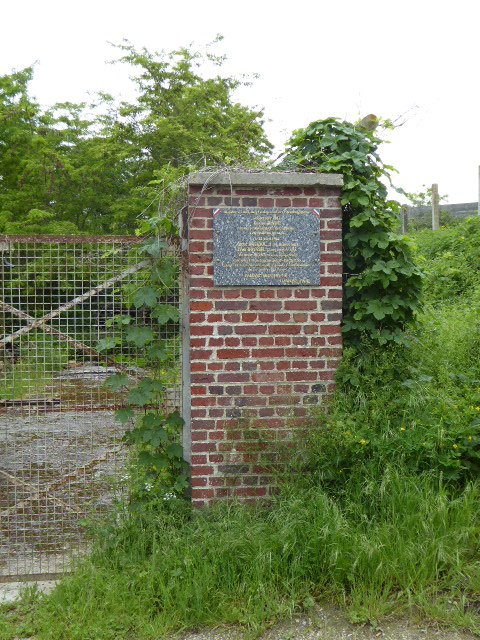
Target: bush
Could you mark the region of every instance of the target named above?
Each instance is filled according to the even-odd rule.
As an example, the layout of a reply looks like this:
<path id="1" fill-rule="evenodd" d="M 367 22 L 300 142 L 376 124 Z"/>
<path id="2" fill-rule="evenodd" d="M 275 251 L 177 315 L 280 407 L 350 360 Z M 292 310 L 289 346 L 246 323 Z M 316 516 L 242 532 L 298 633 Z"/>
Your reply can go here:
<path id="1" fill-rule="evenodd" d="M 421 232 L 414 236 L 417 245 L 416 254 L 426 274 L 423 293 L 423 311 L 416 326 L 410 329 L 407 345 L 379 348 L 364 342 L 360 349 L 346 349 L 337 378 L 337 393 L 326 413 L 318 415 L 317 428 L 309 432 L 309 443 L 300 459 L 301 467 L 313 473 L 321 484 L 333 493 L 344 491 L 350 477 L 363 471 L 376 475 L 393 460 L 409 473 L 418 474 L 428 472 L 458 486 L 477 478 L 480 470 L 480 219 L 471 218 L 455 228 Z"/>
<path id="2" fill-rule="evenodd" d="M 320 483 L 334 493 L 344 490 L 349 478 L 362 470 L 378 476 L 387 464 L 394 462 L 410 473 L 432 472 L 437 477 L 462 485 L 477 477 L 480 470 L 480 319 L 476 308 L 462 307 L 458 309 L 447 308 L 427 313 L 421 319 L 418 334 L 411 337 L 412 346 L 386 349 L 381 352 L 374 349 L 362 353 L 347 351 L 338 375 L 338 391 L 327 413 L 319 415 L 315 429 L 309 431 L 308 442 L 300 460 L 301 468 L 315 475 Z"/>

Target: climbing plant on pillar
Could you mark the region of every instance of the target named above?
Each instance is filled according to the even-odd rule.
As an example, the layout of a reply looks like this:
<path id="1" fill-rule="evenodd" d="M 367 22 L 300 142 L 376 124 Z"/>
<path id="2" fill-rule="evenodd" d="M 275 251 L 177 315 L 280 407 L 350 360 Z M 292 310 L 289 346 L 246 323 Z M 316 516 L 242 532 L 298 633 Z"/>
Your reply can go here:
<path id="1" fill-rule="evenodd" d="M 117 365 L 120 369 L 105 382 L 114 393 L 122 393 L 123 407 L 116 411 L 116 419 L 128 427 L 123 440 L 130 445 L 130 477 L 128 501 L 130 506 L 135 508 L 146 502 L 171 502 L 185 497 L 189 484 L 189 470 L 184 458 L 180 438 L 183 420 L 179 412 L 171 409 L 167 395 L 178 383 L 179 356 L 180 352 L 178 327 L 179 313 L 176 291 L 178 286 L 179 258 L 175 249 L 178 238 L 178 231 L 172 222 L 163 218 L 151 222 L 151 233 L 131 257 L 142 268 L 136 281 L 122 285 L 122 297 L 126 311 L 108 320 L 107 324 L 114 328 L 113 334 L 99 341 L 96 348 Z M 153 236 L 161 230 L 165 237 Z M 131 365 L 141 365 L 140 369 Z"/>
<path id="2" fill-rule="evenodd" d="M 342 174 L 345 180 L 342 197 L 344 253 L 344 332 L 347 345 L 358 343 L 365 337 L 379 344 L 405 341 L 404 328 L 414 317 L 419 306 L 422 274 L 414 262 L 409 239 L 397 233 L 399 203 L 388 198 L 386 184 L 391 183 L 392 167 L 384 164 L 378 153 L 378 147 L 384 141 L 372 130 L 371 121 L 363 121 L 357 125 L 334 118 L 314 121 L 305 128 L 294 132 L 288 144 L 283 165 L 297 169 Z"/>

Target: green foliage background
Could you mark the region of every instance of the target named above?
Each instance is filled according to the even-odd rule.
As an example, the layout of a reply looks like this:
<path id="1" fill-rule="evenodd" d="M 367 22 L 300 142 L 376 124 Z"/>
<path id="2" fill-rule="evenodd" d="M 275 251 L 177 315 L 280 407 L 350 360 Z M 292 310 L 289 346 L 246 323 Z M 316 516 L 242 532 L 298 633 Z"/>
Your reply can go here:
<path id="1" fill-rule="evenodd" d="M 410 327 L 407 334 L 409 346 L 392 346 L 380 349 L 366 343 L 359 349 L 347 349 L 337 378 L 338 391 L 328 413 L 318 417 L 321 428 L 313 432 L 305 466 L 333 491 L 344 490 L 352 474 L 356 475 L 361 468 L 378 473 L 394 460 L 413 473 L 433 472 L 436 476 L 461 486 L 479 477 L 480 467 L 480 219 L 470 218 L 460 224 L 434 232 L 426 230 L 415 235 L 415 258 L 426 273 L 422 302 L 423 310 L 415 327 Z"/>
<path id="2" fill-rule="evenodd" d="M 151 53 L 125 42 L 118 46 L 118 63 L 131 67 L 137 98 L 129 103 L 99 92 L 91 104 L 59 103 L 45 110 L 28 94 L 33 67 L 0 78 L 0 209 L 0 233 L 17 234 L 131 233 L 138 229 L 151 232 L 150 219 L 159 213 L 168 215 L 163 218 L 166 234 L 173 232 L 170 208 L 164 197 L 187 173 L 200 166 L 261 166 L 271 148 L 263 128 L 263 112 L 234 102 L 234 94 L 242 81 L 220 74 L 224 58 L 208 50 L 203 54 L 183 48 L 172 52 Z M 421 273 L 412 260 L 410 241 L 396 234 L 398 203 L 388 199 L 386 187 L 392 168 L 384 165 L 377 152 L 382 140 L 364 127 L 330 118 L 312 123 L 292 136 L 283 165 L 298 169 L 342 173 L 345 181 L 343 196 L 345 297 L 344 331 L 349 344 L 360 342 L 364 334 L 377 343 L 401 342 L 406 334 L 402 331 L 418 310 Z M 203 75 L 207 65 L 212 73 Z"/>
<path id="3" fill-rule="evenodd" d="M 208 50 L 203 54 L 182 49 L 170 52 L 153 53 L 124 42 L 117 48 L 120 54 L 117 63 L 128 65 L 133 71 L 136 98 L 133 102 L 121 101 L 100 91 L 91 104 L 65 102 L 43 109 L 28 91 L 34 70 L 32 66 L 0 78 L 0 233 L 46 233 L 69 234 L 77 232 L 96 234 L 131 233 L 156 210 L 163 185 L 173 182 L 196 166 L 239 164 L 253 164 L 265 157 L 271 147 L 263 131 L 263 112 L 240 104 L 232 97 L 242 81 L 221 74 L 222 58 Z M 205 77 L 199 69 L 210 66 L 211 74 Z"/>

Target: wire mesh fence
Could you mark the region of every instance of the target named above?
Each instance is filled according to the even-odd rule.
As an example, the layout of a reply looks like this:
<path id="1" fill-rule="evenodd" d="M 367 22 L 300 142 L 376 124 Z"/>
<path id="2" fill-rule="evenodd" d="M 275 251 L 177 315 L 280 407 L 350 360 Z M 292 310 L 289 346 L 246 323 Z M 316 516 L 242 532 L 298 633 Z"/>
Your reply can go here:
<path id="1" fill-rule="evenodd" d="M 0 580 L 57 574 L 67 570 L 72 557 L 85 549 L 84 523 L 109 509 L 121 486 L 121 470 L 125 467 L 127 454 L 121 439 L 126 426 L 115 422 L 114 411 L 126 404 L 126 390 L 113 391 L 105 382 L 113 374 L 121 371 L 135 381 L 151 373 L 141 350 L 124 341 L 119 316 L 151 327 L 171 354 L 169 370 L 163 372 L 166 410 L 181 409 L 180 337 L 178 323 L 159 324 L 142 308 L 136 308 L 132 301 L 136 292 L 145 282 L 147 265 L 141 254 L 137 238 L 57 238 L 41 237 L 0 237 Z M 179 306 L 179 288 L 175 285 L 164 289 L 162 302 Z M 101 350 L 107 340 L 116 345 L 114 349 Z"/>

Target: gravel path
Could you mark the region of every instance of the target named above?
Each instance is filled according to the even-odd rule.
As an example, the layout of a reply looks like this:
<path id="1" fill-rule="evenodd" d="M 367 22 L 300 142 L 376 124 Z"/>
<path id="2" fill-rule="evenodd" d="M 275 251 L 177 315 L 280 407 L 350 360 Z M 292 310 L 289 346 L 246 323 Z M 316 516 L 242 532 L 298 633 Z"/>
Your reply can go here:
<path id="1" fill-rule="evenodd" d="M 447 629 L 427 624 L 418 624 L 406 619 L 389 622 L 381 625 L 376 629 L 366 626 L 352 625 L 346 620 L 345 616 L 339 609 L 328 606 L 317 607 L 309 616 L 298 616 L 294 620 L 276 625 L 261 636 L 261 640 L 411 640 L 472 640 L 479 637 L 468 632 Z M 245 637 L 240 631 L 233 629 L 220 629 L 220 630 L 191 633 L 182 636 L 182 640 L 241 640 Z"/>
<path id="2" fill-rule="evenodd" d="M 50 412 L 28 415 L 21 412 L 11 411 L 0 415 L 0 576 L 61 573 L 68 565 L 70 558 L 83 550 L 84 536 L 81 520 L 109 508 L 112 500 L 111 480 L 124 457 L 121 437 L 125 428 L 115 421 L 113 411 L 82 412 L 76 411 Z"/>

